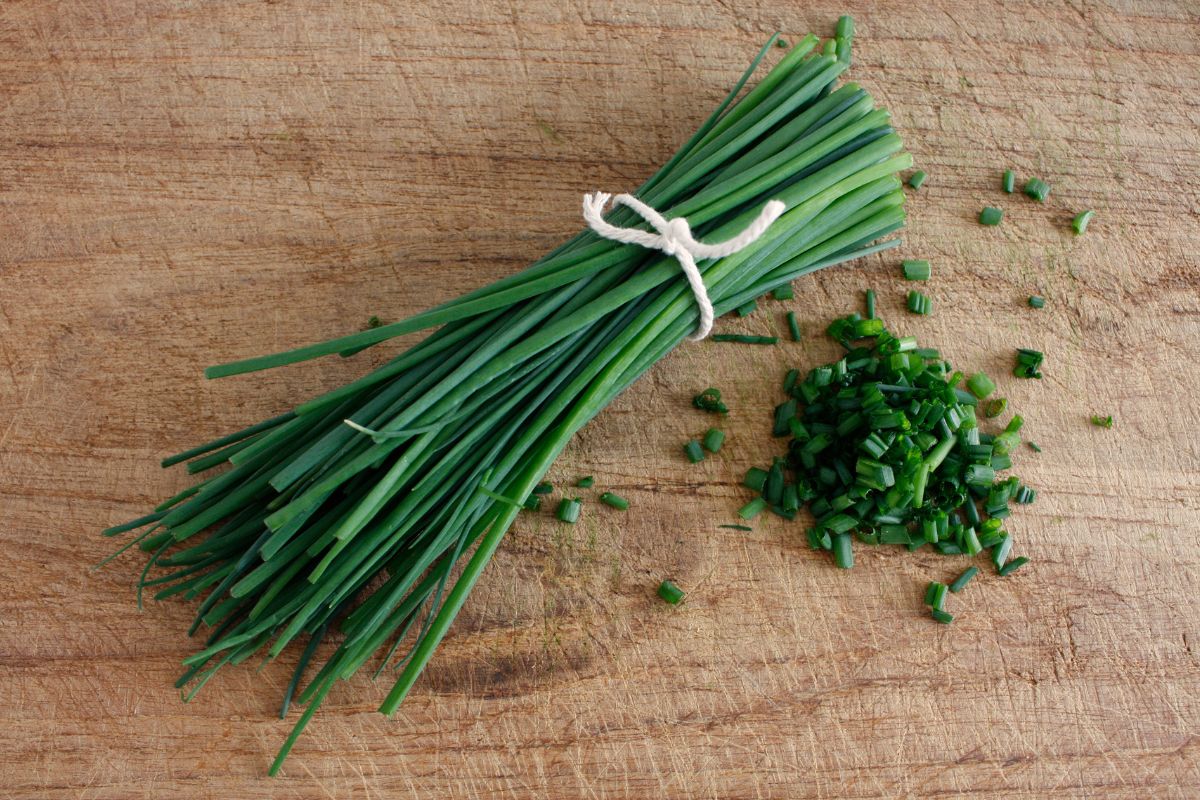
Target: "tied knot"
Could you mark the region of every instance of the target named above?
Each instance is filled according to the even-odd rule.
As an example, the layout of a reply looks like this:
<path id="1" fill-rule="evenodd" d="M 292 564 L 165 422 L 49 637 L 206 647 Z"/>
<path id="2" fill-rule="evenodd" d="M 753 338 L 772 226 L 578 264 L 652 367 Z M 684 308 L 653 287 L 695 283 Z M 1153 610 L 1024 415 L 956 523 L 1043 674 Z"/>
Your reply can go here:
<path id="1" fill-rule="evenodd" d="M 696 333 L 689 338 L 696 341 L 705 338 L 711 330 L 714 318 L 714 310 L 696 260 L 721 258 L 737 252 L 757 240 L 787 207 L 781 202 L 775 199 L 766 203 L 758 217 L 739 234 L 724 242 L 713 244 L 696 241 L 692 234 L 690 225 L 686 217 L 665 218 L 656 210 L 629 194 L 621 194 L 612 199 L 613 206 L 624 205 L 634 211 L 654 229 L 654 233 L 637 228 L 624 228 L 613 225 L 603 219 L 603 211 L 611 196 L 603 191 L 583 195 L 583 215 L 590 228 L 604 238 L 657 250 L 678 260 L 696 300 L 700 318 Z"/>

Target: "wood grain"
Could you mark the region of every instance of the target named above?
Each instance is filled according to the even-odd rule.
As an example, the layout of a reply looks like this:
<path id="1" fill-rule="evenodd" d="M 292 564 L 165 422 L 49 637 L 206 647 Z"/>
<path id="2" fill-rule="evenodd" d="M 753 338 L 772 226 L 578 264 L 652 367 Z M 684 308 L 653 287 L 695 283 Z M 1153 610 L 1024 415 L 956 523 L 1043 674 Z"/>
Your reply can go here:
<path id="1" fill-rule="evenodd" d="M 847 3 L 529 2 L 24 2 L 0 4 L 0 702 L 0 798 L 788 797 L 1191 798 L 1200 794 L 1200 632 L 1194 602 L 1200 585 L 1200 373 L 1200 12 L 1193 2 Z M 392 721 L 373 712 L 387 688 L 360 676 L 335 692 L 277 780 L 264 769 L 291 724 L 273 716 L 289 664 L 229 670 L 186 707 L 170 687 L 185 653 L 186 604 L 164 603 L 133 611 L 134 558 L 91 571 L 110 546 L 95 533 L 184 486 L 184 476 L 156 468 L 160 456 L 267 415 L 364 370 L 361 359 L 205 383 L 200 367 L 351 331 L 373 314 L 394 319 L 514 271 L 577 229 L 582 191 L 634 187 L 699 123 L 770 31 L 827 33 L 844 10 L 858 17 L 855 77 L 881 99 L 930 182 L 913 199 L 904 255 L 933 261 L 932 318 L 905 316 L 895 254 L 818 275 L 796 287 L 806 343 L 753 350 L 708 343 L 680 348 L 584 431 L 554 470 L 559 482 L 583 474 L 630 498 L 636 512 L 621 516 L 591 505 L 583 523 L 569 530 L 541 517 L 517 525 L 421 684 Z M 927 553 L 863 552 L 849 575 L 806 549 L 799 526 L 770 519 L 747 535 L 717 528 L 745 497 L 737 479 L 779 446 L 764 435 L 775 382 L 787 366 L 810 367 L 833 352 L 816 334 L 871 286 L 885 316 L 962 363 L 1005 376 L 1016 346 L 1046 350 L 1045 381 L 1001 381 L 1044 453 L 1020 455 L 1018 470 L 1042 495 L 1010 525 L 1032 565 L 1006 581 L 986 575 L 955 601 L 955 625 L 932 626 L 919 605 L 925 580 L 953 575 L 959 564 Z M 691 467 L 677 447 L 707 424 L 686 400 L 709 383 L 730 395 L 729 444 L 719 457 Z M 996 190 L 1005 167 L 1053 184 L 1045 207 Z M 770 301 L 752 319 L 721 324 L 755 333 L 781 327 L 782 305 Z M 664 575 L 690 590 L 686 605 L 669 609 L 651 596 Z M 973 219 L 985 203 L 1006 210 L 1003 226 L 982 230 Z M 1068 220 L 1083 207 L 1098 213 L 1086 237 L 1071 237 Z M 1114 413 L 1113 430 L 1091 428 L 1090 413 Z M 1042 313 L 1023 305 L 1034 291 L 1048 298 Z"/>

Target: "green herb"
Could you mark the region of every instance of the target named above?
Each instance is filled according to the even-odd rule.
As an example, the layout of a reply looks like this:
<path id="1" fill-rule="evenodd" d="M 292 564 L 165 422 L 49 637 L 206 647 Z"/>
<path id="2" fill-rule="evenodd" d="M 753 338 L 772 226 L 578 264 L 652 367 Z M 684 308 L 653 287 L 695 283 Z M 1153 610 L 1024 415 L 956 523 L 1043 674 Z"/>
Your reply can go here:
<path id="1" fill-rule="evenodd" d="M 720 451 L 725 438 L 724 432 L 715 428 L 710 428 L 705 434 L 702 440 L 702 444 L 705 449 L 714 454 Z"/>
<path id="2" fill-rule="evenodd" d="M 722 524 L 717 526 L 718 528 L 738 530 L 741 531 L 751 531 L 754 529 L 746 525 L 733 524 Z"/>
<path id="3" fill-rule="evenodd" d="M 904 260 L 902 263 L 902 270 L 904 278 L 911 281 L 924 281 L 929 280 L 931 273 L 931 267 L 928 260 Z"/>
<path id="4" fill-rule="evenodd" d="M 1035 177 L 1028 180 L 1023 188 L 1024 193 L 1029 197 L 1039 202 L 1044 202 L 1048 196 L 1050 191 L 1050 186 L 1040 179 Z"/>
<path id="5" fill-rule="evenodd" d="M 1007 402 L 1006 398 L 1001 397 L 999 398 L 994 398 L 986 403 L 983 407 L 983 413 L 986 418 L 994 418 L 1001 415 L 1005 410 L 1007 406 Z"/>
<path id="6" fill-rule="evenodd" d="M 927 172 L 920 170 L 911 173 L 907 183 L 915 190 L 920 189 L 926 180 L 927 178 Z"/>
<path id="7" fill-rule="evenodd" d="M 589 475 L 581 478 L 577 480 L 575 486 L 581 488 L 591 488 L 594 484 L 594 477 Z"/>
<path id="8" fill-rule="evenodd" d="M 381 327 L 383 323 L 378 316 L 373 315 L 368 319 L 366 327 L 368 330 L 377 328 Z"/>
<path id="9" fill-rule="evenodd" d="M 1102 415 L 1091 415 L 1091 423 L 1095 426 L 1106 428 L 1112 428 L 1114 424 L 1114 419 L 1112 415 L 1100 416 Z"/>
<path id="10" fill-rule="evenodd" d="M 605 492 L 600 495 L 599 500 L 603 503 L 618 510 L 627 510 L 629 506 L 628 502 L 625 498 L 610 492 Z"/>
<path id="11" fill-rule="evenodd" d="M 847 569 L 853 568 L 854 560 L 851 537 L 849 533 L 842 532 L 833 536 L 833 553 L 835 564 L 838 568 Z"/>
<path id="12" fill-rule="evenodd" d="M 772 296 L 777 300 L 789 300 L 794 299 L 794 292 L 791 284 L 785 284 L 772 290 Z"/>
<path id="13" fill-rule="evenodd" d="M 876 307 L 876 293 L 872 290 L 869 289 L 865 291 L 865 307 L 866 317 L 869 319 L 873 319 L 877 318 Z"/>
<path id="14" fill-rule="evenodd" d="M 547 482 L 539 482 L 532 490 L 532 494 L 543 495 L 552 493 L 553 489 L 552 485 Z"/>
<path id="15" fill-rule="evenodd" d="M 578 520 L 581 511 L 582 501 L 578 498 L 563 498 L 560 502 L 556 512 L 556 516 L 560 521 L 573 524 Z"/>
<path id="16" fill-rule="evenodd" d="M 972 566 L 965 569 L 949 586 L 949 591 L 955 593 L 961 592 L 969 582 L 980 570 L 976 567 Z"/>
<path id="17" fill-rule="evenodd" d="M 710 339 L 716 342 L 728 342 L 749 344 L 772 345 L 776 344 L 778 340 L 777 337 L 771 336 L 746 335 L 740 334 L 713 334 Z"/>
<path id="18" fill-rule="evenodd" d="M 705 456 L 700 442 L 695 440 L 690 440 L 683 448 L 685 455 L 691 463 L 697 463 L 704 460 Z"/>
<path id="19" fill-rule="evenodd" d="M 1014 559 L 1013 559 L 999 569 L 998 573 L 1001 577 L 1005 577 L 1016 571 L 1025 564 L 1028 563 L 1029 559 L 1025 557 L 1019 557 Z"/>
<path id="20" fill-rule="evenodd" d="M 1030 449 L 1039 453 L 1043 451 L 1035 442 L 1029 441 L 1027 443 Z"/>
<path id="21" fill-rule="evenodd" d="M 146 577 L 162 596 L 189 595 L 198 605 L 193 632 L 209 627 L 195 653 L 187 657 L 180 685 L 199 688 L 225 665 L 279 656 L 291 648 L 311 654 L 297 663 L 294 700 L 305 707 L 270 771 L 276 772 L 325 697 L 367 663 L 397 664 L 397 674 L 379 710 L 392 715 L 422 675 L 524 504 L 509 501 L 528 497 L 578 430 L 696 329 L 700 311 L 676 259 L 661 252 L 599 238 L 587 229 L 524 270 L 414 316 L 320 343 L 211 368 L 208 377 L 235 375 L 358 350 L 421 331 L 432 332 L 364 376 L 301 403 L 287 412 L 189 451 L 188 457 L 223 467 L 123 530 L 146 549 Z M 757 219 L 766 198 L 778 199 L 787 209 L 763 237 L 731 257 L 703 260 L 699 268 L 718 316 L 816 270 L 892 247 L 884 238 L 904 222 L 902 172 L 912 165 L 885 111 L 857 84 L 836 85 L 849 57 L 849 38 L 836 50 L 841 60 L 816 53 L 816 36 L 798 42 L 756 86 L 746 88 L 750 73 L 668 162 L 633 193 L 668 218 L 686 218 L 698 240 L 723 242 Z M 642 223 L 631 210 L 619 207 L 606 216 L 623 228 Z M 336 642 L 309 650 L 309 641 L 336 627 Z"/>
<path id="22" fill-rule="evenodd" d="M 986 226 L 995 226 L 1000 224 L 1003 216 L 1003 211 L 995 207 L 984 207 L 979 214 L 979 223 Z"/>
<path id="23" fill-rule="evenodd" d="M 740 318 L 748 316 L 757 310 L 757 300 L 751 300 L 737 307 L 736 312 Z"/>
<path id="24" fill-rule="evenodd" d="M 930 298 L 920 292 L 913 290 L 908 293 L 907 298 L 907 307 L 909 311 L 921 315 L 927 315 L 931 313 L 932 307 L 932 302 Z"/>
<path id="25" fill-rule="evenodd" d="M 1040 309 L 1044 307 L 1045 301 L 1043 297 L 1035 295 L 1028 297 L 1028 305 L 1035 309 Z"/>
<path id="26" fill-rule="evenodd" d="M 1088 226 L 1091 220 L 1094 216 L 1094 211 L 1090 210 L 1086 210 L 1073 218 L 1072 227 L 1075 235 L 1080 235 L 1086 232 Z"/>
<path id="27" fill-rule="evenodd" d="M 694 397 L 692 403 L 695 408 L 713 413 L 726 414 L 728 410 L 727 406 L 722 402 L 720 389 L 711 387 L 706 389 Z"/>
<path id="28" fill-rule="evenodd" d="M 954 617 L 949 613 L 937 608 L 933 608 L 931 611 L 931 615 L 933 619 L 942 624 L 949 624 L 953 621 Z"/>
<path id="29" fill-rule="evenodd" d="M 1021 348 L 1017 350 L 1016 365 L 1014 369 L 1014 375 L 1023 378 L 1035 378 L 1040 379 L 1042 375 L 1040 369 L 1044 359 L 1044 354 L 1039 351 Z"/>
<path id="30" fill-rule="evenodd" d="M 1005 170 L 1002 176 L 1001 186 L 1003 191 L 1007 193 L 1013 193 L 1015 186 L 1015 173 L 1011 170 Z"/>
<path id="31" fill-rule="evenodd" d="M 967 387 L 972 394 L 979 399 L 983 399 L 987 397 L 995 391 L 996 387 L 993 381 L 984 372 L 979 372 L 970 376 L 966 382 Z"/>
<path id="32" fill-rule="evenodd" d="M 752 519 L 766 509 L 768 504 L 766 500 L 760 497 L 754 499 L 747 503 L 738 511 L 738 515 L 743 519 L 747 520 Z"/>
<path id="33" fill-rule="evenodd" d="M 794 312 L 789 311 L 786 315 L 786 319 L 789 331 L 793 341 L 797 342 L 801 341 L 801 331 Z"/>
<path id="34" fill-rule="evenodd" d="M 537 511 L 541 509 L 543 497 L 542 495 L 532 494 L 524 501 L 523 506 L 526 510 L 533 511 Z"/>
<path id="35" fill-rule="evenodd" d="M 664 580 L 657 589 L 657 593 L 660 598 L 670 604 L 677 605 L 684 599 L 685 593 L 675 584 L 669 580 Z"/>

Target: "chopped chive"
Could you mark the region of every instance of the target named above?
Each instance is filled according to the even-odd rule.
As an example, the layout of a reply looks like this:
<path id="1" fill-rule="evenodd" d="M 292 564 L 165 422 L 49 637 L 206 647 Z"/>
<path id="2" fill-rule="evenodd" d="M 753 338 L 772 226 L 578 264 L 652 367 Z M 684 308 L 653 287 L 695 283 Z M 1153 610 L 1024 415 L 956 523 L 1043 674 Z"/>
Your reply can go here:
<path id="1" fill-rule="evenodd" d="M 367 330 L 378 328 L 383 324 L 379 316 L 373 315 L 368 319 L 366 326 Z"/>
<path id="2" fill-rule="evenodd" d="M 901 265 L 904 278 L 911 281 L 927 281 L 931 276 L 931 268 L 929 260 L 903 260 Z"/>
<path id="3" fill-rule="evenodd" d="M 1094 216 L 1094 211 L 1087 210 L 1075 216 L 1072 222 L 1072 228 L 1075 235 L 1080 235 L 1086 232 L 1088 226 L 1091 220 Z"/>
<path id="4" fill-rule="evenodd" d="M 1030 349 L 1020 348 L 1017 351 L 1016 365 L 1014 369 L 1014 375 L 1023 378 L 1043 378 L 1040 369 L 1044 360 L 1044 356 L 1042 352 Z"/>
<path id="5" fill-rule="evenodd" d="M 739 317 L 744 317 L 748 316 L 757 310 L 757 300 L 750 300 L 737 308 L 736 311 Z"/>
<path id="6" fill-rule="evenodd" d="M 942 624 L 950 624 L 954 619 L 953 615 L 940 609 L 934 608 L 931 611 L 931 615 L 933 619 Z"/>
<path id="7" fill-rule="evenodd" d="M 543 497 L 537 494 L 532 494 L 524 501 L 523 506 L 526 510 L 533 511 L 537 511 L 541 509 Z"/>
<path id="8" fill-rule="evenodd" d="M 579 498 L 563 498 L 560 502 L 556 512 L 556 515 L 559 520 L 566 523 L 574 523 L 579 519 L 582 503 Z"/>
<path id="9" fill-rule="evenodd" d="M 1045 301 L 1043 297 L 1037 295 L 1033 295 L 1028 298 L 1028 305 L 1035 309 L 1042 309 L 1045 305 Z"/>
<path id="10" fill-rule="evenodd" d="M 839 533 L 833 537 L 833 555 L 836 566 L 842 569 L 848 569 L 852 568 L 854 564 L 854 560 L 851 537 L 849 533 Z"/>
<path id="11" fill-rule="evenodd" d="M 944 605 L 945 598 L 949 588 L 946 584 L 939 582 L 932 583 L 932 591 L 927 604 L 936 610 L 942 610 Z"/>
<path id="12" fill-rule="evenodd" d="M 1033 451 L 1039 453 L 1043 451 L 1034 441 L 1030 441 L 1026 443 Z"/>
<path id="13" fill-rule="evenodd" d="M 704 390 L 693 398 L 692 405 L 698 409 L 715 413 L 726 414 L 728 409 L 721 399 L 721 393 L 719 389 L 711 387 Z"/>
<path id="14" fill-rule="evenodd" d="M 799 370 L 793 368 L 786 373 L 783 385 L 783 390 L 785 394 L 792 394 L 794 388 L 799 377 Z"/>
<path id="15" fill-rule="evenodd" d="M 934 581 L 930 581 L 927 585 L 926 591 L 924 597 L 924 604 L 928 606 L 933 606 L 935 596 L 937 592 L 937 588 L 941 583 Z"/>
<path id="16" fill-rule="evenodd" d="M 691 440 L 682 448 L 690 463 L 697 463 L 704 460 L 705 456 L 700 442 L 695 440 Z"/>
<path id="17" fill-rule="evenodd" d="M 978 220 L 980 224 L 987 226 L 995 226 L 1000 224 L 1003 216 L 1003 211 L 995 207 L 984 207 L 980 212 Z"/>
<path id="18" fill-rule="evenodd" d="M 1007 406 L 1007 399 L 1002 397 L 990 399 L 983 407 L 983 413 L 986 418 L 994 418 L 1002 414 L 1005 410 Z"/>
<path id="19" fill-rule="evenodd" d="M 1112 428 L 1114 424 L 1114 419 L 1112 415 L 1100 416 L 1102 415 L 1091 415 L 1091 423 L 1095 426 L 1106 428 Z"/>
<path id="20" fill-rule="evenodd" d="M 790 283 L 772 289 L 772 296 L 777 300 L 789 300 L 794 299 L 794 290 Z"/>
<path id="21" fill-rule="evenodd" d="M 866 318 L 873 319 L 877 318 L 876 307 L 876 295 L 874 290 L 869 289 L 865 291 L 865 304 Z"/>
<path id="22" fill-rule="evenodd" d="M 752 490 L 757 492 L 761 492 L 765 485 L 768 475 L 767 471 L 757 467 L 751 467 L 747 472 L 743 480 L 743 485 Z"/>
<path id="23" fill-rule="evenodd" d="M 553 490 L 553 486 L 548 482 L 541 482 L 535 486 L 531 493 L 541 495 L 550 494 Z"/>
<path id="24" fill-rule="evenodd" d="M 1050 192 L 1050 186 L 1045 182 L 1040 179 L 1035 177 L 1028 180 L 1023 187 L 1023 192 L 1031 198 L 1039 202 L 1044 202 Z"/>
<path id="25" fill-rule="evenodd" d="M 716 526 L 719 528 L 730 529 L 749 532 L 753 530 L 753 528 L 748 526 L 737 524 L 723 524 Z"/>
<path id="26" fill-rule="evenodd" d="M 854 21 L 852 17 L 848 15 L 839 16 L 836 26 L 835 32 L 836 38 L 848 39 L 853 37 L 855 30 Z"/>
<path id="27" fill-rule="evenodd" d="M 603 503 L 617 510 L 628 510 L 629 504 L 627 500 L 620 496 L 610 492 L 605 492 L 600 495 L 599 500 Z"/>
<path id="28" fill-rule="evenodd" d="M 714 334 L 708 338 L 716 342 L 728 342 L 748 344 L 773 345 L 777 343 L 778 338 L 773 336 L 764 336 L 737 334 Z"/>
<path id="29" fill-rule="evenodd" d="M 978 567 L 971 566 L 964 570 L 949 586 L 949 591 L 955 593 L 961 592 L 969 582 L 979 571 Z"/>
<path id="30" fill-rule="evenodd" d="M 677 605 L 685 598 L 685 593 L 675 584 L 669 580 L 663 580 L 657 590 L 657 595 L 663 600 L 672 605 Z"/>
<path id="31" fill-rule="evenodd" d="M 966 382 L 967 387 L 974 396 L 980 399 L 984 399 L 995 391 L 996 387 L 993 381 L 984 373 L 979 372 L 970 376 Z"/>
<path id="32" fill-rule="evenodd" d="M 926 180 L 927 178 L 927 173 L 922 170 L 917 170 L 911 174 L 908 180 L 908 185 L 915 190 L 919 190 Z"/>
<path id="33" fill-rule="evenodd" d="M 575 486 L 581 488 L 591 488 L 594 484 L 594 477 L 589 475 L 582 477 L 576 481 Z"/>
<path id="34" fill-rule="evenodd" d="M 908 310 L 919 315 L 927 315 L 931 313 L 932 306 L 932 302 L 930 298 L 920 292 L 913 290 L 908 293 L 907 298 L 907 306 Z"/>
<path id="35" fill-rule="evenodd" d="M 738 512 L 739 517 L 745 520 L 752 519 L 766 509 L 768 504 L 765 499 L 758 497 L 745 504 Z"/>
<path id="36" fill-rule="evenodd" d="M 998 570 L 998 574 L 1002 577 L 1006 577 L 1014 572 L 1030 560 L 1026 557 L 1021 556 L 1011 560 Z"/>
<path id="37" fill-rule="evenodd" d="M 787 324 L 793 341 L 797 342 L 801 341 L 801 331 L 794 312 L 790 311 L 786 315 Z"/>
<path id="38" fill-rule="evenodd" d="M 837 43 L 836 40 L 831 38 L 825 41 L 822 46 L 822 55 L 827 56 L 836 56 L 836 47 Z"/>
<path id="39" fill-rule="evenodd" d="M 1001 189 L 1007 193 L 1013 193 L 1015 186 L 1015 174 L 1013 170 L 1005 170 L 1002 176 Z"/>
<path id="40" fill-rule="evenodd" d="M 714 454 L 720 451 L 725 438 L 725 432 L 715 428 L 710 428 L 705 434 L 702 439 L 702 445 L 705 449 Z"/>

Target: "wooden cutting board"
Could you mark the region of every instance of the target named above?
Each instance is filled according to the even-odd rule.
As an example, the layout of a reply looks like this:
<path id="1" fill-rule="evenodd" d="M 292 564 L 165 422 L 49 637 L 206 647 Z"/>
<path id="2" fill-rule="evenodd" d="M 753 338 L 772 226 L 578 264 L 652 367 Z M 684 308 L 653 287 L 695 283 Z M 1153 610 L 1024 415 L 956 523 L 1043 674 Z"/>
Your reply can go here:
<path id="1" fill-rule="evenodd" d="M 0 794 L 0 798 L 995 797 L 1195 798 L 1200 792 L 1200 631 L 1194 606 L 1200 582 L 1200 225 L 1200 13 L 1193 2 L 850 3 L 532 2 L 110 2 L 0 4 Z M 578 229 L 581 192 L 635 188 L 703 119 L 771 31 L 829 33 L 840 12 L 858 16 L 853 75 L 886 106 L 929 183 L 914 195 L 904 249 L 799 281 L 796 299 L 720 325 L 729 331 L 776 332 L 788 307 L 802 318 L 806 342 L 759 349 L 707 343 L 680 347 L 582 433 L 550 476 L 560 485 L 586 474 L 632 501 L 626 515 L 590 503 L 574 528 L 537 515 L 517 524 L 417 689 L 393 720 L 374 713 L 388 686 L 362 675 L 336 689 L 277 780 L 264 771 L 291 724 L 274 716 L 292 662 L 227 670 L 186 707 L 170 686 L 188 652 L 186 603 L 155 603 L 137 614 L 130 588 L 141 563 L 132 556 L 93 572 L 112 544 L 96 534 L 187 485 L 183 473 L 157 469 L 159 457 L 273 413 L 362 372 L 374 355 L 206 383 L 201 367 L 356 330 L 372 315 L 393 320 L 513 272 Z M 746 498 L 740 475 L 779 450 L 766 429 L 784 369 L 815 366 L 834 353 L 819 330 L 858 305 L 864 288 L 876 288 L 885 318 L 966 367 L 992 373 L 1044 452 L 1020 451 L 1016 471 L 1041 494 L 1009 524 L 1030 565 L 1006 580 L 985 572 L 953 605 L 954 625 L 933 625 L 920 604 L 925 581 L 953 577 L 963 563 L 931 554 L 861 548 L 852 574 L 805 547 L 800 524 L 767 519 L 748 534 L 718 528 Z M 719 457 L 690 466 L 679 447 L 709 424 L 687 401 L 708 384 L 729 396 L 728 445 Z M 932 261 L 932 317 L 904 312 L 900 257 Z M 998 191 L 1001 170 L 1044 177 L 1054 188 L 1045 206 Z M 1047 352 L 1044 381 L 1009 378 L 1015 347 Z M 655 600 L 653 588 L 669 575 L 690 593 L 678 609 Z M 1000 228 L 980 228 L 974 216 L 989 203 L 1006 211 Z M 1071 236 L 1069 219 L 1085 207 L 1097 212 L 1086 236 Z M 1115 415 L 1111 431 L 1091 426 L 1092 413 Z M 1042 312 L 1025 306 L 1031 293 L 1047 297 Z"/>

